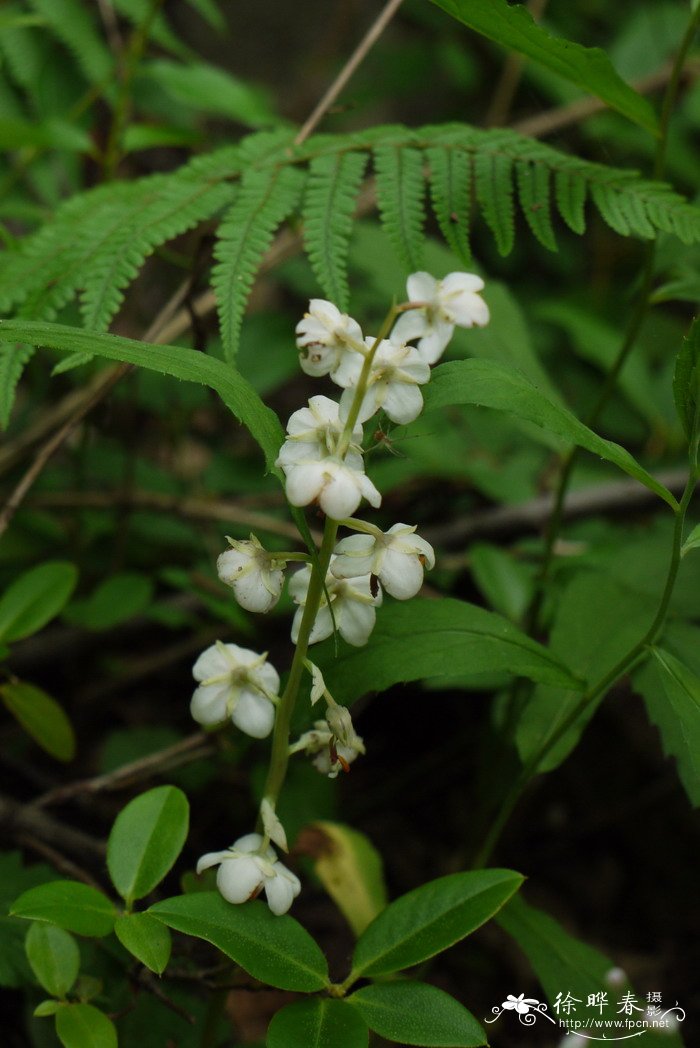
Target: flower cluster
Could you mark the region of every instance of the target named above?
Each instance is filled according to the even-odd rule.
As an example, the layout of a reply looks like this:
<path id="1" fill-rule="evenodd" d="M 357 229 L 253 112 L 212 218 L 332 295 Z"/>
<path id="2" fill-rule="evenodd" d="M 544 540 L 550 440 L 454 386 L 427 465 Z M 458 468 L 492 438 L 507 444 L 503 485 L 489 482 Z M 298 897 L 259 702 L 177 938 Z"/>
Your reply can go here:
<path id="1" fill-rule="evenodd" d="M 391 310 L 378 337 L 365 337 L 359 323 L 326 300 L 314 299 L 296 329 L 302 371 L 313 377 L 326 376 L 343 391 L 337 401 L 318 394 L 291 415 L 276 463 L 284 475 L 287 500 L 296 508 L 316 504 L 327 518 L 324 545 L 317 556 L 267 551 L 254 534 L 247 540 L 228 539 L 229 548 L 217 558 L 218 574 L 244 609 L 265 614 L 279 601 L 289 561 L 308 561 L 290 579 L 289 592 L 297 607 L 292 626 L 292 639 L 312 678 L 311 703 L 325 699 L 327 715 L 286 749 L 288 754 L 307 753 L 320 773 L 334 778 L 366 750 L 362 739 L 356 734 L 349 711 L 333 699 L 317 666 L 304 657 L 308 646 L 337 633 L 352 646 L 364 646 L 371 634 L 384 591 L 397 600 L 413 598 L 422 587 L 424 570 L 434 567 L 434 550 L 412 525 L 397 522 L 386 531 L 354 516 L 363 499 L 377 509 L 382 496 L 365 472 L 363 424 L 382 410 L 392 422 L 403 425 L 416 419 L 424 407 L 421 387 L 430 380 L 430 369 L 441 357 L 456 327 L 485 326 L 490 311 L 480 296 L 484 281 L 474 274 L 452 273 L 440 281 L 425 273 L 414 273 L 407 281 L 407 302 Z M 274 729 L 276 705 L 295 702 L 296 694 L 279 696 L 280 677 L 265 655 L 219 641 L 199 656 L 192 671 L 198 684 L 191 701 L 192 716 L 206 728 L 230 723 L 253 738 L 265 738 Z M 264 834 L 247 834 L 226 850 L 205 855 L 198 861 L 198 872 L 218 864 L 217 885 L 225 899 L 241 904 L 264 890 L 273 914 L 285 913 L 300 890 L 299 880 L 279 862 L 270 842 L 287 851 L 285 831 L 275 813 L 277 785 L 261 803 L 260 821 Z M 336 542 L 338 527 L 352 532 Z"/>

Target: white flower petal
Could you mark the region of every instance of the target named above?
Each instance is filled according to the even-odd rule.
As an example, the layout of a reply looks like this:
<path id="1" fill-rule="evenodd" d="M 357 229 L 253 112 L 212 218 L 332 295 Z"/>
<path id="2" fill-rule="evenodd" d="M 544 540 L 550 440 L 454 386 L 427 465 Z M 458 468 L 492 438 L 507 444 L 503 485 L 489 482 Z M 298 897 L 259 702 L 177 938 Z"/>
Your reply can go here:
<path id="1" fill-rule="evenodd" d="M 281 594 L 284 573 L 279 570 L 268 572 L 269 580 L 273 587 L 272 592 L 266 587 L 259 569 L 240 578 L 233 583 L 234 594 L 239 605 L 248 611 L 260 613 L 267 613 L 277 602 Z"/>
<path id="2" fill-rule="evenodd" d="M 264 876 L 255 858 L 251 856 L 239 855 L 223 861 L 217 873 L 217 886 L 222 896 L 228 901 L 235 904 L 243 903 L 256 895 L 263 884 Z"/>
<path id="3" fill-rule="evenodd" d="M 273 914 L 278 916 L 287 912 L 300 889 L 300 884 L 297 878 L 280 863 L 275 863 L 275 877 L 265 880 L 265 891 L 269 907 Z"/>
<path id="4" fill-rule="evenodd" d="M 391 336 L 391 340 L 403 343 L 407 343 L 422 336 L 426 331 L 429 325 L 426 312 L 425 310 L 418 308 L 401 314 L 395 324 Z"/>
<path id="5" fill-rule="evenodd" d="M 290 469 L 286 478 L 286 495 L 292 505 L 297 506 L 307 505 L 317 498 L 324 484 L 324 465 L 321 461 L 316 463 L 302 463 Z"/>
<path id="6" fill-rule="evenodd" d="M 220 684 L 201 685 L 194 691 L 190 705 L 190 712 L 193 719 L 203 726 L 212 726 L 222 723 L 226 719 L 228 698 L 231 693 L 230 685 L 224 683 Z"/>
<path id="7" fill-rule="evenodd" d="M 205 870 L 219 864 L 226 859 L 230 857 L 231 853 L 229 849 L 217 852 L 207 853 L 198 860 L 196 867 L 196 873 L 199 875 Z"/>
<path id="8" fill-rule="evenodd" d="M 484 326 L 489 322 L 490 316 L 489 309 L 485 302 L 480 296 L 470 293 L 465 293 L 449 301 L 446 311 L 457 325 L 467 328 L 474 326 Z"/>
<path id="9" fill-rule="evenodd" d="M 407 280 L 407 297 L 409 301 L 418 301 L 425 302 L 433 300 L 436 296 L 438 289 L 438 281 L 428 273 L 420 271 L 410 275 Z"/>
<path id="10" fill-rule="evenodd" d="M 423 578 L 423 567 L 418 558 L 390 548 L 386 550 L 379 576 L 381 582 L 389 594 L 400 600 L 408 599 L 416 595 L 422 586 Z"/>
<path id="11" fill-rule="evenodd" d="M 311 565 L 305 565 L 292 575 L 288 585 L 288 589 L 291 597 L 298 603 L 304 603 L 309 586 L 311 575 Z"/>
<path id="12" fill-rule="evenodd" d="M 379 491 L 366 475 L 359 473 L 358 481 L 362 495 L 373 507 L 377 508 L 381 505 L 382 497 Z M 352 514 L 343 514 L 343 516 L 349 516 Z"/>
<path id="13" fill-rule="evenodd" d="M 310 634 L 309 643 L 313 644 L 321 641 L 332 635 L 333 631 L 333 621 L 329 607 L 326 604 L 320 607 Z M 296 644 L 294 635 L 292 638 Z"/>
<path id="14" fill-rule="evenodd" d="M 225 657 L 216 645 L 212 645 L 203 652 L 200 655 L 194 664 L 192 672 L 196 681 L 203 681 L 229 672 L 230 666 L 227 662 Z"/>
<path id="15" fill-rule="evenodd" d="M 384 400 L 383 408 L 390 419 L 398 424 L 408 424 L 419 416 L 423 408 L 423 397 L 417 385 L 399 382 L 390 382 Z"/>
<path id="16" fill-rule="evenodd" d="M 343 600 L 342 607 L 338 609 L 337 616 L 338 631 L 347 642 L 354 646 L 363 646 L 367 642 L 376 622 L 376 612 L 372 605 L 350 600 Z"/>
<path id="17" fill-rule="evenodd" d="M 441 357 L 451 338 L 454 331 L 454 323 L 436 319 L 431 326 L 429 330 L 420 340 L 417 347 L 422 360 L 428 364 L 434 364 Z"/>
<path id="18" fill-rule="evenodd" d="M 232 849 L 238 852 L 249 853 L 254 853 L 258 852 L 262 844 L 263 838 L 261 834 L 253 832 L 245 835 L 237 839 L 232 846 Z M 276 856 L 272 848 L 267 849 L 272 855 L 271 861 L 275 861 Z M 266 851 L 266 857 L 269 857 Z"/>
<path id="19" fill-rule="evenodd" d="M 275 709 L 271 702 L 259 693 L 243 687 L 231 717 L 233 724 L 246 734 L 254 738 L 264 738 L 269 735 L 274 724 Z"/>
<path id="20" fill-rule="evenodd" d="M 470 293 L 482 291 L 485 285 L 483 279 L 475 274 L 460 272 L 452 272 L 445 277 L 440 283 L 442 292 L 448 296 L 454 293 L 466 292 Z"/>
<path id="21" fill-rule="evenodd" d="M 321 508 L 331 519 L 338 520 L 352 516 L 361 501 L 361 491 L 356 474 L 342 464 L 338 463 L 332 463 L 333 468 L 328 470 L 324 475 L 324 484 L 318 499 Z"/>

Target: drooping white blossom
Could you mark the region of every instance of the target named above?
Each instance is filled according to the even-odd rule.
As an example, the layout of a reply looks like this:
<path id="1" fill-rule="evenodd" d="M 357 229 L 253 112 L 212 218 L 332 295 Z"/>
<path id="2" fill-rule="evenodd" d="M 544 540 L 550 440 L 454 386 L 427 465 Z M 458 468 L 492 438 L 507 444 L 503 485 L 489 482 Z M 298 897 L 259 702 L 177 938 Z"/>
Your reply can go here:
<path id="1" fill-rule="evenodd" d="M 250 540 L 236 540 L 226 537 L 231 548 L 220 555 L 217 560 L 217 571 L 220 579 L 232 588 L 236 599 L 240 606 L 252 612 L 267 613 L 277 602 L 281 594 L 284 578 L 284 562 L 265 549 L 255 535 L 251 534 Z"/>
<path id="2" fill-rule="evenodd" d="M 427 383 L 430 378 L 430 367 L 423 360 L 417 348 L 406 344 L 393 338 L 381 340 L 374 354 L 367 382 L 367 388 L 360 407 L 358 422 L 364 422 L 382 408 L 396 424 L 407 424 L 417 418 L 423 407 L 423 400 L 419 385 Z M 346 388 L 340 402 L 340 416 L 347 418 L 354 398 L 364 361 L 360 354 L 347 354 L 333 375 L 333 381 Z M 376 341 L 366 337 L 365 343 L 369 351 Z"/>
<path id="3" fill-rule="evenodd" d="M 193 718 L 205 727 L 223 723 L 228 718 L 243 732 L 255 738 L 265 738 L 272 730 L 275 713 L 274 702 L 278 696 L 280 681 L 277 671 L 266 661 L 268 656 L 228 643 L 216 642 L 199 656 L 193 667 L 193 677 L 200 683 L 193 694 L 190 708 Z"/>
<path id="4" fill-rule="evenodd" d="M 239 904 L 254 898 L 264 889 L 270 910 L 277 916 L 287 912 L 301 888 L 299 879 L 277 859 L 276 851 L 271 847 L 262 848 L 263 839 L 258 833 L 251 833 L 237 840 L 230 848 L 217 852 L 208 853 L 201 857 L 197 864 L 197 874 L 218 864 L 217 887 L 223 897 L 231 903 Z"/>
<path id="5" fill-rule="evenodd" d="M 342 539 L 336 546 L 331 571 L 336 578 L 354 579 L 358 576 L 372 576 L 377 577 L 388 593 L 400 600 L 410 599 L 420 590 L 423 580 L 424 568 L 432 569 L 435 560 L 433 548 L 427 541 L 415 534 L 416 528 L 402 523 L 395 524 L 385 533 L 372 525 L 361 522 L 369 534 L 354 534 Z"/>
<path id="6" fill-rule="evenodd" d="M 331 373 L 336 369 L 345 355 L 354 351 L 350 348 L 353 342 L 362 344 L 362 332 L 358 323 L 346 314 L 342 313 L 333 303 L 320 299 L 312 299 L 309 304 L 309 310 L 296 326 L 297 345 L 301 351 L 300 356 L 300 365 L 305 373 L 312 376 L 320 376 Z"/>
<path id="7" fill-rule="evenodd" d="M 418 272 L 409 276 L 407 283 L 407 296 L 409 301 L 421 305 L 400 315 L 392 333 L 393 337 L 408 342 L 418 338 L 417 348 L 423 361 L 431 365 L 440 358 L 452 336 L 455 326 L 467 328 L 486 325 L 490 318 L 488 307 L 479 293 L 484 287 L 484 281 L 475 274 L 455 272 L 438 281 L 428 273 Z"/>
<path id="8" fill-rule="evenodd" d="M 353 732 L 351 737 L 342 742 L 338 739 L 327 720 L 317 720 L 312 729 L 304 733 L 294 745 L 290 748 L 290 752 L 303 752 L 314 756 L 313 764 L 320 773 L 335 779 L 341 770 L 347 771 L 350 764 L 361 754 L 365 754 L 365 747 L 362 738 Z"/>
<path id="9" fill-rule="evenodd" d="M 320 395 L 310 398 L 308 407 L 293 413 L 287 425 L 288 437 L 281 449 L 276 464 L 282 468 L 286 477 L 285 490 L 291 505 L 302 506 L 316 501 L 324 512 L 333 519 L 341 519 L 354 514 L 363 497 L 375 507 L 381 504 L 381 495 L 366 475 L 361 451 L 362 427 L 358 424 L 353 429 L 351 442 L 345 454 L 340 454 L 340 443 L 344 425 L 340 418 L 338 403 Z"/>
<path id="10" fill-rule="evenodd" d="M 376 615 L 375 609 L 382 601 L 381 589 L 377 586 L 375 594 L 371 589 L 370 576 L 348 580 L 338 578 L 331 572 L 335 558 L 331 558 L 331 569 L 325 578 L 326 588 L 333 615 L 326 599 L 326 593 L 322 594 L 320 605 L 309 639 L 312 644 L 327 638 L 333 631 L 333 620 L 340 635 L 351 645 L 362 646 L 367 642 L 375 623 Z M 299 606 L 294 618 L 292 628 L 292 641 L 297 642 L 311 575 L 311 568 L 307 564 L 290 579 L 289 593 Z"/>

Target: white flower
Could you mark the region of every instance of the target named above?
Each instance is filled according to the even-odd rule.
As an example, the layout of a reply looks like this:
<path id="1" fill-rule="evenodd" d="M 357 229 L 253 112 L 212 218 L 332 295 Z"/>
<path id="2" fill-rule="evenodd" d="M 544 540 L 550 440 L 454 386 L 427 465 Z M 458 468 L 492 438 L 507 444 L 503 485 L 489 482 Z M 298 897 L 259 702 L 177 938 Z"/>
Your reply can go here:
<path id="1" fill-rule="evenodd" d="M 403 600 L 411 598 L 420 590 L 423 580 L 424 565 L 430 570 L 435 564 L 434 549 L 427 541 L 415 534 L 416 528 L 402 523 L 395 524 L 386 533 L 362 521 L 362 525 L 371 534 L 355 534 L 342 539 L 336 546 L 331 571 L 337 578 L 352 578 L 368 575 L 377 577 L 384 588 L 395 598 Z"/>
<path id="2" fill-rule="evenodd" d="M 271 912 L 277 915 L 285 914 L 301 889 L 299 879 L 279 861 L 273 848 L 268 846 L 261 851 L 263 839 L 259 834 L 253 833 L 240 838 L 227 850 L 204 854 L 197 863 L 197 874 L 218 864 L 217 886 L 222 896 L 231 903 L 239 904 L 254 898 L 264 889 Z"/>
<path id="3" fill-rule="evenodd" d="M 287 497 L 292 505 L 301 506 L 317 501 L 324 512 L 333 519 L 342 519 L 353 514 L 364 496 L 375 508 L 381 504 L 381 495 L 365 474 L 361 450 L 362 428 L 358 423 L 352 431 L 352 440 L 344 457 L 337 454 L 344 425 L 340 418 L 338 404 L 325 396 L 319 395 L 309 399 L 308 406 L 293 413 L 287 424 L 288 438 L 281 448 L 276 464 L 284 470 L 286 477 L 285 486 Z"/>
<path id="4" fill-rule="evenodd" d="M 264 613 L 270 610 L 277 602 L 281 594 L 284 578 L 284 563 L 263 547 L 255 535 L 251 534 L 250 539 L 237 541 L 227 537 L 231 548 L 220 555 L 217 560 L 217 570 L 220 580 L 232 588 L 237 602 L 248 611 Z"/>
<path id="5" fill-rule="evenodd" d="M 375 623 L 376 616 L 375 607 L 382 603 L 382 592 L 377 585 L 376 593 L 372 593 L 369 574 L 363 578 L 354 578 L 350 581 L 339 579 L 332 573 L 333 559 L 331 557 L 331 570 L 326 577 L 326 588 L 333 613 L 332 617 L 324 592 L 309 640 L 312 644 L 329 637 L 333 631 L 333 619 L 340 635 L 349 643 L 355 646 L 363 646 L 367 641 Z M 311 575 L 311 566 L 305 566 L 292 577 L 289 586 L 290 595 L 300 606 L 295 615 L 292 627 L 292 642 L 297 641 Z"/>
<path id="6" fill-rule="evenodd" d="M 348 771 L 351 763 L 361 754 L 365 753 L 364 741 L 352 731 L 352 737 L 341 743 L 325 719 L 314 722 L 314 728 L 302 735 L 292 748 L 291 752 L 305 752 L 316 757 L 312 763 L 317 770 L 330 778 L 336 778 L 341 770 Z"/>
<path id="7" fill-rule="evenodd" d="M 455 326 L 467 328 L 486 325 L 490 319 L 489 308 L 478 293 L 484 288 L 484 281 L 474 274 L 456 272 L 448 274 L 442 281 L 438 281 L 428 273 L 418 272 L 409 276 L 407 283 L 408 300 L 422 305 L 401 315 L 392 332 L 392 337 L 408 342 L 418 337 L 418 349 L 422 360 L 431 365 L 440 358 L 452 336 Z"/>
<path id="8" fill-rule="evenodd" d="M 362 343 L 362 332 L 358 323 L 346 314 L 342 314 L 333 303 L 320 299 L 311 299 L 309 306 L 309 310 L 296 326 L 297 344 L 301 351 L 300 364 L 305 373 L 314 376 L 319 376 L 332 373 L 348 350 L 348 345 L 354 342 Z"/>
<path id="9" fill-rule="evenodd" d="M 391 420 L 399 424 L 406 424 L 414 420 L 420 413 L 423 407 L 423 398 L 418 386 L 430 380 L 430 366 L 425 363 L 416 347 L 408 346 L 392 337 L 381 341 L 374 354 L 367 385 L 367 390 L 362 401 L 358 417 L 358 422 L 363 422 L 383 408 Z M 347 417 L 353 400 L 364 361 L 360 354 L 348 354 L 331 377 L 337 384 L 346 388 L 340 402 L 340 416 Z M 375 344 L 373 338 L 366 338 L 365 343 L 369 350 Z"/>
<path id="10" fill-rule="evenodd" d="M 277 671 L 266 660 L 267 656 L 234 645 L 217 642 L 199 656 L 193 668 L 193 676 L 200 684 L 193 694 L 190 707 L 193 718 L 205 727 L 219 724 L 228 718 L 243 732 L 255 738 L 265 738 L 272 730 L 275 713 L 273 702 L 277 699 L 280 681 Z"/>

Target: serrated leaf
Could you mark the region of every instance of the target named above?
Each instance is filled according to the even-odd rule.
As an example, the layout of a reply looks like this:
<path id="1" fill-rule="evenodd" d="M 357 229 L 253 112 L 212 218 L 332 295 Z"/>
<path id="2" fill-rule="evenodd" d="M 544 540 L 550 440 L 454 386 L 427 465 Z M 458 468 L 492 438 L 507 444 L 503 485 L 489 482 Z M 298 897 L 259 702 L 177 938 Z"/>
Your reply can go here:
<path id="1" fill-rule="evenodd" d="M 509 254 L 513 246 L 515 232 L 511 158 L 503 154 L 477 153 L 474 163 L 475 191 L 485 221 L 493 233 L 499 253 L 504 256 Z"/>
<path id="2" fill-rule="evenodd" d="M 381 144 L 374 149 L 377 199 L 383 226 L 396 251 L 399 258 L 409 272 L 422 269 L 424 209 L 424 180 L 422 152 L 418 149 L 398 144 Z"/>
<path id="3" fill-rule="evenodd" d="M 659 728 L 665 755 L 674 757 L 677 762 L 678 774 L 693 806 L 700 806 L 700 678 L 677 658 L 669 652 L 655 646 L 652 650 L 653 663 L 634 676 L 635 689 L 642 693 L 649 718 Z"/>
<path id="4" fill-rule="evenodd" d="M 353 957 L 352 978 L 386 975 L 413 966 L 444 950 L 468 935 L 492 917 L 519 888 L 523 880 L 521 875 L 509 870 L 491 869 L 452 874 L 429 882 L 394 901 L 371 923 L 357 942 Z"/>
<path id="5" fill-rule="evenodd" d="M 23 373 L 25 367 L 35 352 L 35 346 L 24 346 L 11 343 L 1 343 L 0 348 L 0 428 L 5 429 L 8 425 L 15 397 L 16 386 Z"/>
<path id="6" fill-rule="evenodd" d="M 343 1048 L 367 1048 L 369 1035 L 368 1027 L 362 1016 L 345 1001 L 326 998 L 310 998 L 287 1005 L 275 1014 L 269 1026 L 265 1048 Z"/>
<path id="7" fill-rule="evenodd" d="M 583 234 L 586 228 L 585 211 L 587 188 L 586 180 L 577 171 L 564 169 L 555 172 L 555 198 L 560 215 L 564 221 L 574 233 Z"/>
<path id="8" fill-rule="evenodd" d="M 64 352 L 84 351 L 110 359 L 145 367 L 150 370 L 210 387 L 216 391 L 229 409 L 248 429 L 264 451 L 268 468 L 272 470 L 284 437 L 278 418 L 262 401 L 251 385 L 231 366 L 204 354 L 181 347 L 156 345 L 60 325 L 41 322 L 0 320 L 0 338 L 12 338 Z"/>
<path id="9" fill-rule="evenodd" d="M 159 975 L 163 973 L 169 961 L 172 944 L 171 936 L 168 927 L 147 912 L 119 915 L 114 927 L 117 938 L 128 951 L 149 969 Z"/>
<path id="10" fill-rule="evenodd" d="M 527 9 L 521 5 L 510 5 L 504 0 L 432 0 L 454 18 L 502 46 L 515 51 L 531 59 L 560 76 L 602 99 L 605 103 L 654 134 L 658 134 L 658 122 L 651 104 L 620 78 L 605 52 L 598 48 L 588 48 L 572 41 L 553 36 L 535 22 Z"/>
<path id="11" fill-rule="evenodd" d="M 74 55 L 88 80 L 101 89 L 113 78 L 114 59 L 97 28 L 88 8 L 84 7 L 78 0 L 31 0 L 31 5 L 42 17 L 46 25 Z"/>
<path id="12" fill-rule="evenodd" d="M 516 165 L 516 174 L 520 203 L 525 218 L 533 233 L 543 246 L 555 252 L 557 248 L 551 221 L 550 182 L 550 171 L 541 165 L 520 160 Z"/>
<path id="13" fill-rule="evenodd" d="M 312 857 L 315 874 L 348 921 L 355 935 L 360 935 L 368 925 L 387 905 L 387 898 L 381 856 L 365 835 L 343 824 L 319 820 L 306 827 L 296 844 L 296 850 Z"/>
<path id="14" fill-rule="evenodd" d="M 0 685 L 0 698 L 11 713 L 38 745 L 52 756 L 61 761 L 71 761 L 75 755 L 76 739 L 72 724 L 60 704 L 43 690 L 32 684 L 16 680 L 13 680 Z"/>
<path id="15" fill-rule="evenodd" d="M 365 153 L 345 152 L 318 156 L 311 161 L 303 206 L 304 242 L 311 266 L 326 295 L 342 312 L 348 309 L 349 296 L 347 274 L 347 257 L 356 201 L 367 163 L 367 157 Z"/>
<path id="16" fill-rule="evenodd" d="M 445 239 L 456 255 L 466 266 L 471 266 L 472 262 L 469 235 L 471 200 L 471 157 L 466 151 L 453 147 L 441 147 L 437 146 L 426 151 L 429 167 L 430 186 L 433 208 L 441 231 Z"/>
<path id="17" fill-rule="evenodd" d="M 336 659 L 330 640 L 316 659 L 323 671 L 327 685 L 337 701 L 347 704 L 362 694 L 383 690 L 397 683 L 452 674 L 503 671 L 576 689 L 582 686 L 564 664 L 502 617 L 471 604 L 451 598 L 431 600 L 417 598 L 404 604 L 397 604 L 379 610 L 371 645 L 362 649 L 344 650 Z"/>
<path id="18" fill-rule="evenodd" d="M 37 632 L 58 614 L 68 600 L 76 585 L 78 574 L 75 565 L 62 561 L 45 562 L 24 573 L 7 588 L 0 599 L 0 639 L 7 643 L 22 639 Z"/>
<path id="19" fill-rule="evenodd" d="M 492 361 L 471 359 L 441 364 L 434 370 L 432 380 L 424 395 L 426 410 L 434 410 L 455 403 L 472 404 L 509 412 L 567 440 L 614 464 L 654 492 L 675 510 L 678 504 L 674 496 L 636 461 L 633 456 L 618 444 L 604 439 L 583 424 L 567 409 L 553 402 L 522 374 Z"/>
<path id="20" fill-rule="evenodd" d="M 296 207 L 305 181 L 304 172 L 292 167 L 268 168 L 261 170 L 251 168 L 243 176 L 239 195 L 220 226 L 219 237 L 214 253 L 216 261 L 212 274 L 212 283 L 216 294 L 225 358 L 231 362 L 235 359 L 242 320 L 249 293 L 262 257 L 269 246 L 276 229 Z"/>
<path id="21" fill-rule="evenodd" d="M 64 1048 L 117 1048 L 118 1043 L 116 1028 L 110 1019 L 100 1010 L 89 1004 L 80 1003 L 64 1005 L 56 1014 L 56 1032 Z"/>
<path id="22" fill-rule="evenodd" d="M 98 889 L 76 881 L 56 880 L 30 889 L 19 896 L 12 906 L 11 912 L 14 916 L 51 923 L 63 929 L 84 936 L 102 937 L 111 933 L 117 912 L 111 901 Z"/>
<path id="23" fill-rule="evenodd" d="M 375 984 L 364 987 L 347 998 L 347 1003 L 356 1008 L 373 1031 L 388 1040 L 404 1045 L 436 1046 L 436 1048 L 471 1048 L 487 1044 L 486 1034 L 472 1014 L 450 995 L 433 986 L 411 980 Z"/>
<path id="24" fill-rule="evenodd" d="M 166 785 L 151 789 L 135 798 L 119 813 L 110 833 L 107 848 L 107 865 L 113 884 L 128 905 L 150 893 L 168 873 L 178 857 L 186 839 L 189 825 L 189 804 L 183 792 L 175 787 Z"/>
<path id="25" fill-rule="evenodd" d="M 225 901 L 218 892 L 201 892 L 168 899 L 151 907 L 147 912 L 175 930 L 204 939 L 215 946 L 255 978 L 277 988 L 311 993 L 328 987 L 327 963 L 318 945 L 299 923 L 289 915 L 275 916 L 262 901 L 253 901 L 237 906 Z"/>
<path id="26" fill-rule="evenodd" d="M 26 954 L 30 965 L 38 981 L 45 990 L 56 997 L 63 998 L 73 985 L 77 977 L 80 965 L 80 954 L 77 944 L 72 936 L 62 929 L 49 924 L 33 923 L 29 928 L 25 941 Z"/>
<path id="27" fill-rule="evenodd" d="M 142 77 L 150 79 L 166 92 L 173 101 L 187 108 L 220 115 L 251 128 L 259 128 L 277 125 L 281 122 L 271 103 L 268 93 L 262 88 L 235 77 L 225 70 L 201 61 L 193 61 L 188 63 L 176 62 L 166 59 L 157 59 L 143 63 L 140 72 Z"/>

